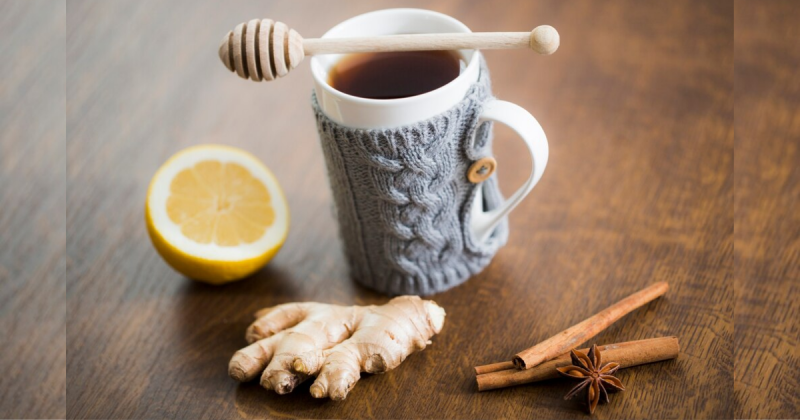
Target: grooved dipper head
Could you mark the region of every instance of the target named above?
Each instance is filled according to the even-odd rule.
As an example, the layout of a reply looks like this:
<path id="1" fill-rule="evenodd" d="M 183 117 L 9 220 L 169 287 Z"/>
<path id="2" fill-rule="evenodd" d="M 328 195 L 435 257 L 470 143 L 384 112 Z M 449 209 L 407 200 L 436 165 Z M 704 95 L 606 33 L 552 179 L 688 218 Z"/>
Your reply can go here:
<path id="1" fill-rule="evenodd" d="M 270 81 L 285 75 L 302 61 L 304 57 L 303 42 L 302 37 L 295 31 L 288 28 L 285 24 L 267 19 L 254 19 L 247 22 L 237 25 L 235 29 L 229 32 L 222 38 L 219 49 L 219 58 L 228 70 L 237 73 L 240 77 L 257 81 Z"/>

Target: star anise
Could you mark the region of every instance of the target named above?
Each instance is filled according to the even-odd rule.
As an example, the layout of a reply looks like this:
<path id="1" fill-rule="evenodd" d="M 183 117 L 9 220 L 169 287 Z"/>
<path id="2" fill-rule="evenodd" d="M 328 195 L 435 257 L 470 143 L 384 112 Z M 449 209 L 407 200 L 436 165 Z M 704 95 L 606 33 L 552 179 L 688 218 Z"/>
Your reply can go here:
<path id="1" fill-rule="evenodd" d="M 570 399 L 583 389 L 587 387 L 587 399 L 590 415 L 594 412 L 602 394 L 605 402 L 609 403 L 608 392 L 624 391 L 624 387 L 619 379 L 613 376 L 619 368 L 619 363 L 611 362 L 601 367 L 601 356 L 597 346 L 593 345 L 587 355 L 579 351 L 571 350 L 572 365 L 556 368 L 562 376 L 582 381 L 564 397 L 565 400 Z"/>

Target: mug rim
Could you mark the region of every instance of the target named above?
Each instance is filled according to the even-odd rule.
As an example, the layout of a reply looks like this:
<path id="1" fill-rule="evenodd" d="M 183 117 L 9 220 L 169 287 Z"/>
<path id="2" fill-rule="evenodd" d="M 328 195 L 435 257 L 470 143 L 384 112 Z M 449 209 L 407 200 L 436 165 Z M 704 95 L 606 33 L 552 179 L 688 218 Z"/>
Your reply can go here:
<path id="1" fill-rule="evenodd" d="M 311 57 L 311 73 L 317 84 L 329 93 L 349 101 L 374 106 L 395 106 L 426 99 L 439 93 L 443 90 L 456 84 L 463 77 L 467 77 L 472 69 L 479 65 L 480 50 L 469 50 L 474 51 L 465 69 L 455 78 L 446 84 L 430 91 L 417 95 L 407 97 L 390 99 L 375 99 L 365 98 L 348 94 L 336 89 L 327 82 L 326 78 L 320 77 L 324 71 L 318 57 Z M 392 8 L 373 11 L 354 16 L 335 25 L 323 34 L 321 38 L 331 38 L 327 36 L 332 32 L 338 30 L 347 25 L 352 25 L 354 20 L 367 18 L 373 15 L 388 15 L 400 12 L 412 13 L 446 20 L 462 29 L 464 33 L 472 33 L 471 29 L 462 22 L 449 15 L 431 10 L 415 8 Z"/>

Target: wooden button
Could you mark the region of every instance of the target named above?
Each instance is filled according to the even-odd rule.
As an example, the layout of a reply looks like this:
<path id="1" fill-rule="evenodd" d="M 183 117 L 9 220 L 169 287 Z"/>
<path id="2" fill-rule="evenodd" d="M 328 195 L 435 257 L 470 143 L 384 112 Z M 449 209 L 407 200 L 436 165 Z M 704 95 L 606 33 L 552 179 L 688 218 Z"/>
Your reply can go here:
<path id="1" fill-rule="evenodd" d="M 480 159 L 471 165 L 468 171 L 468 178 L 471 183 L 479 183 L 484 181 L 490 177 L 495 172 L 497 164 L 496 160 L 492 157 L 488 156 Z"/>

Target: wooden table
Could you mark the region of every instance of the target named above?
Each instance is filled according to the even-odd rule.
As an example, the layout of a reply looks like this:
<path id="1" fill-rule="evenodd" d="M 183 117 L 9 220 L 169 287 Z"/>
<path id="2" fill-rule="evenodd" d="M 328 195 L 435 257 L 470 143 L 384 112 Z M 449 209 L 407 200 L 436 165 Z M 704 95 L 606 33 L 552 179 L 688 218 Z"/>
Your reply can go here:
<path id="1" fill-rule="evenodd" d="M 678 335 L 683 349 L 677 360 L 623 370 L 619 376 L 628 389 L 597 410 L 597 418 L 798 417 L 797 299 L 800 185 L 798 171 L 799 48 L 780 43 L 798 37 L 796 8 L 785 2 L 768 9 L 736 2 L 736 73 L 734 67 L 734 7 L 727 2 L 517 2 L 514 6 L 472 1 L 358 1 L 340 2 L 70 2 L 68 11 L 28 2 L 1 12 L 3 42 L 0 162 L 0 328 L 10 340 L 0 355 L 0 417 L 140 418 L 387 417 L 400 418 L 583 418 L 580 403 L 561 399 L 571 385 L 559 380 L 478 394 L 472 371 L 474 365 L 503 360 L 656 280 L 669 281 L 669 294 L 622 319 L 595 339 L 601 343 Z M 347 18 L 370 10 L 400 6 L 431 8 L 457 17 L 475 30 L 527 30 L 542 23 L 556 26 L 563 40 L 559 52 L 547 58 L 522 51 L 486 52 L 497 96 L 528 108 L 547 131 L 552 155 L 543 179 L 511 217 L 511 238 L 485 271 L 459 287 L 434 297 L 448 312 L 445 328 L 428 348 L 386 375 L 365 376 L 343 403 L 312 399 L 305 384 L 286 397 L 227 378 L 229 356 L 245 344 L 244 331 L 256 309 L 290 301 L 319 301 L 342 304 L 380 304 L 388 299 L 350 281 L 331 208 L 323 161 L 309 103 L 311 80 L 307 64 L 280 81 L 264 84 L 242 81 L 225 71 L 215 54 L 220 36 L 239 22 L 255 17 L 275 17 L 310 37 Z M 152 174 L 173 152 L 201 142 L 242 146 L 263 160 L 277 175 L 288 196 L 293 225 L 286 245 L 272 263 L 248 280 L 219 288 L 190 281 L 171 270 L 152 249 L 142 221 L 145 192 Z M 529 162 L 508 128 L 495 130 L 501 187 L 508 193 L 523 182 Z M 734 80 L 737 98 L 736 174 L 734 179 Z M 57 106 L 63 107 L 66 86 L 66 145 Z M 40 48 L 44 55 L 32 55 L 23 45 Z M 66 310 L 63 283 L 66 265 Z"/>
<path id="2" fill-rule="evenodd" d="M 800 3 L 771 1 L 768 9 L 751 2 L 736 2 L 735 89 L 735 210 L 734 272 L 735 302 L 735 386 L 736 416 L 740 418 L 800 418 L 800 303 L 800 148 L 800 42 L 800 27 L 795 23 L 800 17 Z"/>

